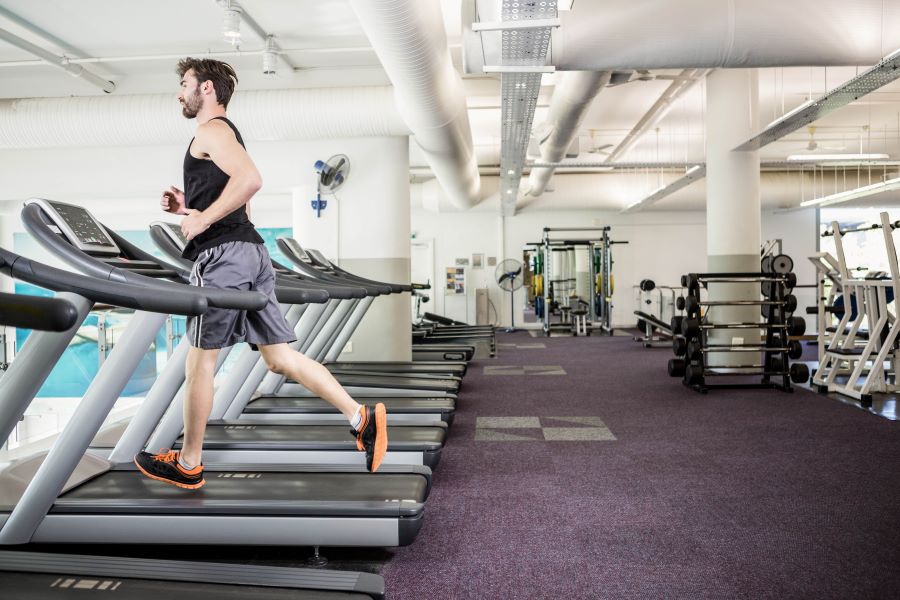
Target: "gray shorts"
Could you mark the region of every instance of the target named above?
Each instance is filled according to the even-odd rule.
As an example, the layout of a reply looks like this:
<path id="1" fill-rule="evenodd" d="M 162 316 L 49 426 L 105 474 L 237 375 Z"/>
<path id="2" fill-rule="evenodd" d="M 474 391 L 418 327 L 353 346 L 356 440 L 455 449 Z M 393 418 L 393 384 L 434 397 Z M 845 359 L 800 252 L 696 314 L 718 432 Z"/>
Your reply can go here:
<path id="1" fill-rule="evenodd" d="M 256 290 L 268 296 L 268 302 L 260 311 L 246 311 L 210 307 L 205 314 L 187 319 L 190 344 L 194 347 L 205 349 L 217 349 L 231 346 L 241 342 L 247 342 L 254 346 L 293 342 L 296 338 L 285 320 L 274 293 L 275 276 L 267 250 L 263 244 L 232 240 L 200 252 L 191 273 L 190 283 L 197 286 L 241 290 Z"/>

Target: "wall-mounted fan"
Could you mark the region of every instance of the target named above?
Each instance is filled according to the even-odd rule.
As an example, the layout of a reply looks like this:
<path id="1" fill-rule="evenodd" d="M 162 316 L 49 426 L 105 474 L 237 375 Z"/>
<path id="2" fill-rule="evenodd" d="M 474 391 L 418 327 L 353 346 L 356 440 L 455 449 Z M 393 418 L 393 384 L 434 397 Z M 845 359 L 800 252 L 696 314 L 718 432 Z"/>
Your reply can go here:
<path id="1" fill-rule="evenodd" d="M 322 194 L 333 195 L 343 185 L 347 178 L 350 168 L 350 162 L 348 156 L 341 154 L 330 157 L 327 161 L 316 161 L 314 168 L 318 174 L 317 183 L 317 198 L 311 202 L 313 208 L 317 213 L 317 217 L 321 217 L 321 211 L 327 207 L 327 201 L 322 199 Z"/>
<path id="2" fill-rule="evenodd" d="M 505 291 L 510 292 L 511 296 L 511 325 L 507 332 L 512 332 L 516 331 L 514 321 L 514 295 L 515 291 L 522 287 L 522 263 L 514 259 L 505 259 L 498 264 L 495 271 L 495 279 L 499 287 Z"/>

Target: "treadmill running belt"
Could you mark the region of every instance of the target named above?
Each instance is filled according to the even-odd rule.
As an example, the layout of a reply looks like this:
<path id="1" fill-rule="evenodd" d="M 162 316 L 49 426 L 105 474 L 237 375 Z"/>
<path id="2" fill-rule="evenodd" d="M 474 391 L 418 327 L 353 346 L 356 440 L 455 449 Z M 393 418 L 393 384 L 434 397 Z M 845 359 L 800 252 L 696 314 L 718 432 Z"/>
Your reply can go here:
<path id="1" fill-rule="evenodd" d="M 221 425 L 209 424 L 203 446 L 208 450 L 217 449 L 263 448 L 270 449 L 343 449 L 357 451 L 356 440 L 350 433 L 350 425 L 291 425 L 247 424 Z M 388 450 L 398 450 L 408 448 L 440 448 L 443 444 L 446 434 L 446 428 L 437 426 L 401 426 L 388 428 Z M 179 438 L 176 448 L 181 445 L 183 439 Z"/>
<path id="2" fill-rule="evenodd" d="M 60 497 L 50 513 L 78 513 L 155 514 L 162 510 L 177 514 L 298 515 L 302 514 L 356 516 L 412 516 L 421 512 L 427 492 L 427 478 L 418 475 L 369 473 L 300 473 L 255 471 L 248 469 L 244 471 L 206 471 L 206 486 L 190 492 L 145 477 L 136 471 L 110 471 L 91 480 Z"/>

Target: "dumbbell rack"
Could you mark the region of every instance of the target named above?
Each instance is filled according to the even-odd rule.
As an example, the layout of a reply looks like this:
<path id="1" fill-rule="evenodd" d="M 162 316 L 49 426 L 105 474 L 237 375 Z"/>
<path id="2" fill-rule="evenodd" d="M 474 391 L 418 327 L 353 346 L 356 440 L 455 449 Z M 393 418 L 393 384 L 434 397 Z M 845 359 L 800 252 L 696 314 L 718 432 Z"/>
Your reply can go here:
<path id="1" fill-rule="evenodd" d="M 796 276 L 792 273 L 793 263 L 786 255 L 778 255 L 773 262 L 764 263 L 766 270 L 758 272 L 688 274 L 682 277 L 682 285 L 688 289 L 687 297 L 678 298 L 678 308 L 686 310 L 686 318 L 672 321 L 677 334 L 673 339 L 673 349 L 677 357 L 670 360 L 668 366 L 669 376 L 682 376 L 684 385 L 703 393 L 711 389 L 759 388 L 778 389 L 788 392 L 793 392 L 791 384 L 806 381 L 809 376 L 808 368 L 802 363 L 789 364 L 789 360 L 799 358 L 803 351 L 799 342 L 788 340 L 789 336 L 803 335 L 805 328 L 805 320 L 791 315 L 797 306 L 796 298 L 790 292 L 796 284 Z M 702 301 L 700 295 L 701 288 L 713 283 L 759 283 L 761 300 L 730 300 Z M 759 306 L 765 319 L 761 322 L 715 323 L 701 313 L 704 306 L 708 308 L 719 306 Z M 765 343 L 709 344 L 708 333 L 715 329 L 731 329 L 761 330 L 765 332 Z M 729 365 L 715 366 L 710 364 L 709 355 L 734 352 L 763 355 L 762 364 Z M 759 383 L 708 383 L 707 378 L 717 376 L 738 376 L 743 375 L 761 375 Z"/>

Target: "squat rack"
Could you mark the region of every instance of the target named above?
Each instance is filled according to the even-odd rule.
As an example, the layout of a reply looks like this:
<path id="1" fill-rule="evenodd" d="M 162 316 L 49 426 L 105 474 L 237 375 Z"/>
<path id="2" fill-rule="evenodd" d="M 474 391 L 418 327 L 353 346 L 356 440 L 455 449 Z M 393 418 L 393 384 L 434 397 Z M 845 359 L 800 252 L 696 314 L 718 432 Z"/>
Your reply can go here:
<path id="1" fill-rule="evenodd" d="M 609 238 L 610 226 L 581 228 L 575 227 L 556 228 L 544 227 L 541 244 L 544 254 L 543 276 L 544 280 L 543 292 L 544 304 L 542 319 L 544 333 L 549 336 L 551 331 L 550 314 L 550 291 L 552 284 L 561 281 L 552 271 L 553 263 L 551 254 L 554 250 L 573 249 L 577 246 L 587 246 L 589 255 L 589 270 L 591 291 L 588 304 L 590 319 L 599 318 L 599 327 L 595 327 L 593 323 L 587 325 L 588 330 L 599 329 L 603 334 L 613 335 L 611 316 L 613 287 L 612 282 L 611 244 L 627 244 L 627 241 L 614 241 Z M 554 233 L 572 233 L 574 232 L 600 232 L 600 238 L 554 239 Z M 600 278 L 600 291 L 595 290 L 598 274 Z M 596 250 L 599 250 L 599 265 L 595 260 Z"/>

